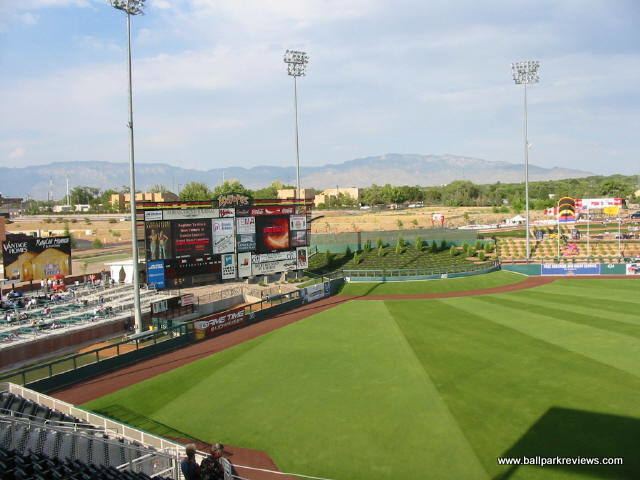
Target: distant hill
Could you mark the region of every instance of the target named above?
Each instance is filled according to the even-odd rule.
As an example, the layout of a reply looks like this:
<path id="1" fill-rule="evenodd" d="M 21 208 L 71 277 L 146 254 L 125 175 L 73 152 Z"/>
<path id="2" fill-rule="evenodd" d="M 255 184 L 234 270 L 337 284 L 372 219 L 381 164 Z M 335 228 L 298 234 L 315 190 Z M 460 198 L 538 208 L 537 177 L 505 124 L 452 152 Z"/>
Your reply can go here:
<path id="1" fill-rule="evenodd" d="M 386 154 L 316 167 L 301 167 L 302 186 L 321 188 L 340 186 L 353 186 L 364 187 L 372 184 L 415 185 L 429 186 L 445 184 L 455 180 L 469 180 L 477 183 L 518 182 L 523 180 L 523 165 L 490 161 L 477 158 L 449 155 Z M 4 196 L 30 196 L 37 199 L 46 199 L 50 180 L 52 180 L 54 198 L 60 199 L 65 193 L 65 177 L 69 176 L 70 186 L 85 185 L 103 189 L 112 188 L 117 189 L 128 184 L 129 167 L 127 163 L 87 162 L 58 162 L 45 165 L 12 168 L 0 167 L 0 190 Z M 200 181 L 212 185 L 220 184 L 223 176 L 223 169 L 197 170 L 183 168 L 166 164 L 138 163 L 136 167 L 137 188 L 143 190 L 160 183 L 173 191 L 191 181 Z M 232 167 L 224 169 L 225 179 L 237 179 L 246 186 L 253 189 L 266 186 L 276 180 L 291 184 L 295 184 L 295 166 L 259 166 L 250 168 Z M 584 171 L 558 167 L 548 168 L 529 165 L 530 181 L 586 177 L 594 174 Z"/>

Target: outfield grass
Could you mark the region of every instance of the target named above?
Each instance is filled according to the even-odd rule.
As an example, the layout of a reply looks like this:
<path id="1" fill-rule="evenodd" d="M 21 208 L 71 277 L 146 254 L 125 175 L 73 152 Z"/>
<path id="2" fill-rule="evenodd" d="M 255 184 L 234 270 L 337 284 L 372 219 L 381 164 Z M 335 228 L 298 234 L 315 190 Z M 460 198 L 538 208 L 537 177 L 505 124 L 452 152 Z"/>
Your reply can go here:
<path id="1" fill-rule="evenodd" d="M 499 271 L 486 274 L 459 278 L 406 282 L 364 283 L 346 283 L 340 294 L 354 296 L 407 294 L 438 293 L 472 290 L 495 287 L 517 283 L 523 281 L 526 277 L 519 274 L 507 271 Z"/>
<path id="2" fill-rule="evenodd" d="M 198 438 L 267 451 L 284 470 L 337 479 L 593 479 L 640 478 L 640 458 L 637 453 L 640 418 L 640 283 L 636 280 L 560 281 L 534 289 L 496 295 L 435 300 L 349 302 L 251 341 L 89 403 L 86 407 L 160 434 Z M 623 467 L 498 467 L 497 456 L 625 457 Z"/>

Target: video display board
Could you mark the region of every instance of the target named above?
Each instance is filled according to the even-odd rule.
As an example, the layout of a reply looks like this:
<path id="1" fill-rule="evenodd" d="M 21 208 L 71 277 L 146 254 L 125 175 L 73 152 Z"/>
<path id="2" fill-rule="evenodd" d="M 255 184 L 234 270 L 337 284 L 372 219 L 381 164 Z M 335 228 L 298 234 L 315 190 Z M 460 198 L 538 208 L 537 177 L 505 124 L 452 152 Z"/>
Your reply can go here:
<path id="1" fill-rule="evenodd" d="M 256 251 L 259 253 L 271 253 L 290 249 L 289 227 L 290 221 L 288 216 L 278 215 L 280 216 L 262 216 L 256 217 Z"/>
<path id="2" fill-rule="evenodd" d="M 144 219 L 144 231 L 148 281 L 160 288 L 212 282 L 261 275 L 266 275 L 308 268 L 308 247 L 310 239 L 310 224 L 311 204 L 300 201 L 294 202 L 283 200 L 260 200 L 252 201 L 242 196 L 233 195 L 223 198 L 217 207 L 213 202 L 208 206 L 202 202 L 171 202 L 165 210 L 161 202 L 150 203 L 142 202 L 139 218 Z"/>
<path id="3" fill-rule="evenodd" d="M 7 234 L 2 246 L 4 273 L 5 278 L 9 280 L 25 281 L 42 280 L 55 277 L 59 275 L 66 276 L 71 274 L 71 237 L 35 237 L 18 234 Z"/>

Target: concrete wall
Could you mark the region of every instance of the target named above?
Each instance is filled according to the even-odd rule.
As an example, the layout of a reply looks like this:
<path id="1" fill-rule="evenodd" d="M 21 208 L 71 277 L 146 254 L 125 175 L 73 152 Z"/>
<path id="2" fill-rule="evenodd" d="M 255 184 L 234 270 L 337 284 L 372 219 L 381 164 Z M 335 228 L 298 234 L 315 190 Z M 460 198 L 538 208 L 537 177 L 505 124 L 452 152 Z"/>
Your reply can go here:
<path id="1" fill-rule="evenodd" d="M 108 336 L 115 336 L 126 331 L 125 326 L 128 320 L 119 319 L 111 321 L 98 323 L 91 328 L 85 328 L 77 330 L 72 330 L 56 334 L 48 334 L 30 341 L 6 347 L 0 350 L 0 368 L 5 368 L 10 365 L 20 364 L 32 359 L 48 354 L 53 354 L 57 351 L 95 340 L 103 339 Z"/>

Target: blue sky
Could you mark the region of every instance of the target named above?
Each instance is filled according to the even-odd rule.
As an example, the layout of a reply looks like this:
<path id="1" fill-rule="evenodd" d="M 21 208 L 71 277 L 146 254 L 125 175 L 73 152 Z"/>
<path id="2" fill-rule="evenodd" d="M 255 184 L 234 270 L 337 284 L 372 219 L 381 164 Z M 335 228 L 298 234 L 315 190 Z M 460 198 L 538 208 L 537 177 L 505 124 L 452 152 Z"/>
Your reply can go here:
<path id="1" fill-rule="evenodd" d="M 134 18 L 134 68 L 136 151 L 139 162 L 161 162 L 201 169 L 231 166 L 294 165 L 292 81 L 281 58 L 286 48 L 305 49 L 311 58 L 307 77 L 300 80 L 301 162 L 307 165 L 319 165 L 390 152 L 432 154 L 449 153 L 510 162 L 522 162 L 522 89 L 512 84 L 510 62 L 526 58 L 541 61 L 541 83 L 530 88 L 529 109 L 530 162 L 544 166 L 562 166 L 602 173 L 640 173 L 637 139 L 640 131 L 640 2 L 633 0 L 484 1 L 278 0 L 147 0 L 146 15 Z M 89 160 L 124 161 L 128 160 L 124 16 L 101 0 L 26 0 L 0 3 L 0 164 L 10 166 Z"/>

